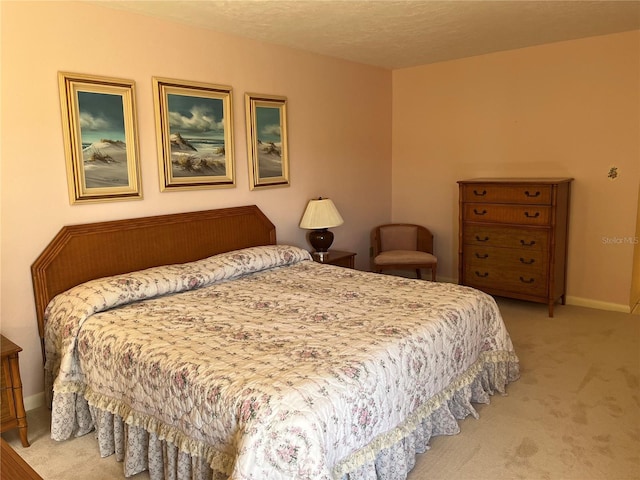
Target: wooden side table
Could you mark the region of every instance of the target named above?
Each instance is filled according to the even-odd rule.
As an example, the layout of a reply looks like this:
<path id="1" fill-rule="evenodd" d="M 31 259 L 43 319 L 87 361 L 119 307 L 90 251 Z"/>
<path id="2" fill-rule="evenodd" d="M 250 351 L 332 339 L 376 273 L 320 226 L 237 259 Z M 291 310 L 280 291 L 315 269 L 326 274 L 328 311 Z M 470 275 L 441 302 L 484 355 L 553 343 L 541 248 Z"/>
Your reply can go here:
<path id="1" fill-rule="evenodd" d="M 27 422 L 23 399 L 21 378 L 20 375 L 18 354 L 23 349 L 12 342 L 2 335 L 0 335 L 1 345 L 0 402 L 1 417 L 0 418 L 0 432 L 13 429 L 18 428 L 21 441 L 24 447 L 30 446 L 27 435 Z"/>
<path id="2" fill-rule="evenodd" d="M 315 262 L 321 263 L 344 267 L 354 269 L 355 267 L 355 259 L 356 253 L 352 252 L 335 250 L 330 250 L 323 255 L 314 252 L 312 256 Z"/>

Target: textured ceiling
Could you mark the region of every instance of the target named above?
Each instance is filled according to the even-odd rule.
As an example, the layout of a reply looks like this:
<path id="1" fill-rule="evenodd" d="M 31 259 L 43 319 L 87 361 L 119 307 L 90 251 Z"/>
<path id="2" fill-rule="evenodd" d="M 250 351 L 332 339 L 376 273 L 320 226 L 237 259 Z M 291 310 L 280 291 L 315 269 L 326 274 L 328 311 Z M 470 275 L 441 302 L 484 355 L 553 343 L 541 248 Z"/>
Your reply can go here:
<path id="1" fill-rule="evenodd" d="M 163 18 L 200 27 L 366 64 L 392 69 L 414 66 L 559 41 L 640 29 L 640 1 L 526 0 L 495 1 L 489 0 L 256 0 L 152 0 L 91 1 L 104 6 Z"/>

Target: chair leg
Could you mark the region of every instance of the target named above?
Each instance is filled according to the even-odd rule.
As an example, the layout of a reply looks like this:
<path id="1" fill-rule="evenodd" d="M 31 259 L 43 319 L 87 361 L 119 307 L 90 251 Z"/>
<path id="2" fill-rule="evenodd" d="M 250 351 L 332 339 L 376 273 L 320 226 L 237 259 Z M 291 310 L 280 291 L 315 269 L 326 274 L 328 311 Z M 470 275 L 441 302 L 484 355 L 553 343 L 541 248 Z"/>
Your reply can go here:
<path id="1" fill-rule="evenodd" d="M 432 276 L 432 281 L 435 282 L 436 282 L 436 266 L 432 266 L 431 270 Z"/>
<path id="2" fill-rule="evenodd" d="M 421 269 L 416 269 L 417 278 L 422 280 Z"/>

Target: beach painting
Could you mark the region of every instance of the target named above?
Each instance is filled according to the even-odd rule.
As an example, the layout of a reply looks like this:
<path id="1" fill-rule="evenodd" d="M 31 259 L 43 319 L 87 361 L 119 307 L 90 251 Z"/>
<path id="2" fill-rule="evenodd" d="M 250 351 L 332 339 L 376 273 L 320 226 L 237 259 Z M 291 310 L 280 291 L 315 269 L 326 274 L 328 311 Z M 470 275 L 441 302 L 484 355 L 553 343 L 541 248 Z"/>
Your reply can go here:
<path id="1" fill-rule="evenodd" d="M 160 174 L 160 186 L 162 191 L 185 189 L 235 187 L 232 124 L 231 87 L 202 83 L 154 77 L 153 81 Z"/>
<path id="2" fill-rule="evenodd" d="M 59 77 L 60 94 L 70 199 L 71 203 L 93 202 L 113 200 L 142 199 L 137 148 L 137 131 L 134 101 L 134 81 L 60 72 Z"/>
<path id="3" fill-rule="evenodd" d="M 289 164 L 287 142 L 287 97 L 246 93 L 245 99 L 247 130 L 247 143 L 249 155 L 250 190 L 265 187 L 289 186 Z"/>

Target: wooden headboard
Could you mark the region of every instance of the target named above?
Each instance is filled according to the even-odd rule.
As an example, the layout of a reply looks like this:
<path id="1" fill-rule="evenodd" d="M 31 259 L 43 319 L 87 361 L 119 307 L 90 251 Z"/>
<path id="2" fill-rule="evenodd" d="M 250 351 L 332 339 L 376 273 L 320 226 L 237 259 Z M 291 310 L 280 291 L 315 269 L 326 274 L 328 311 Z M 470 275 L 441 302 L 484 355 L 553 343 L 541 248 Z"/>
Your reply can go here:
<path id="1" fill-rule="evenodd" d="M 275 226 L 256 205 L 238 207 L 75 225 L 63 227 L 33 264 L 31 268 L 39 333 L 42 340 L 44 336 L 44 313 L 47 305 L 54 296 L 74 286 L 93 279 L 164 265 L 189 262 L 217 254 L 248 247 L 276 244 Z"/>

